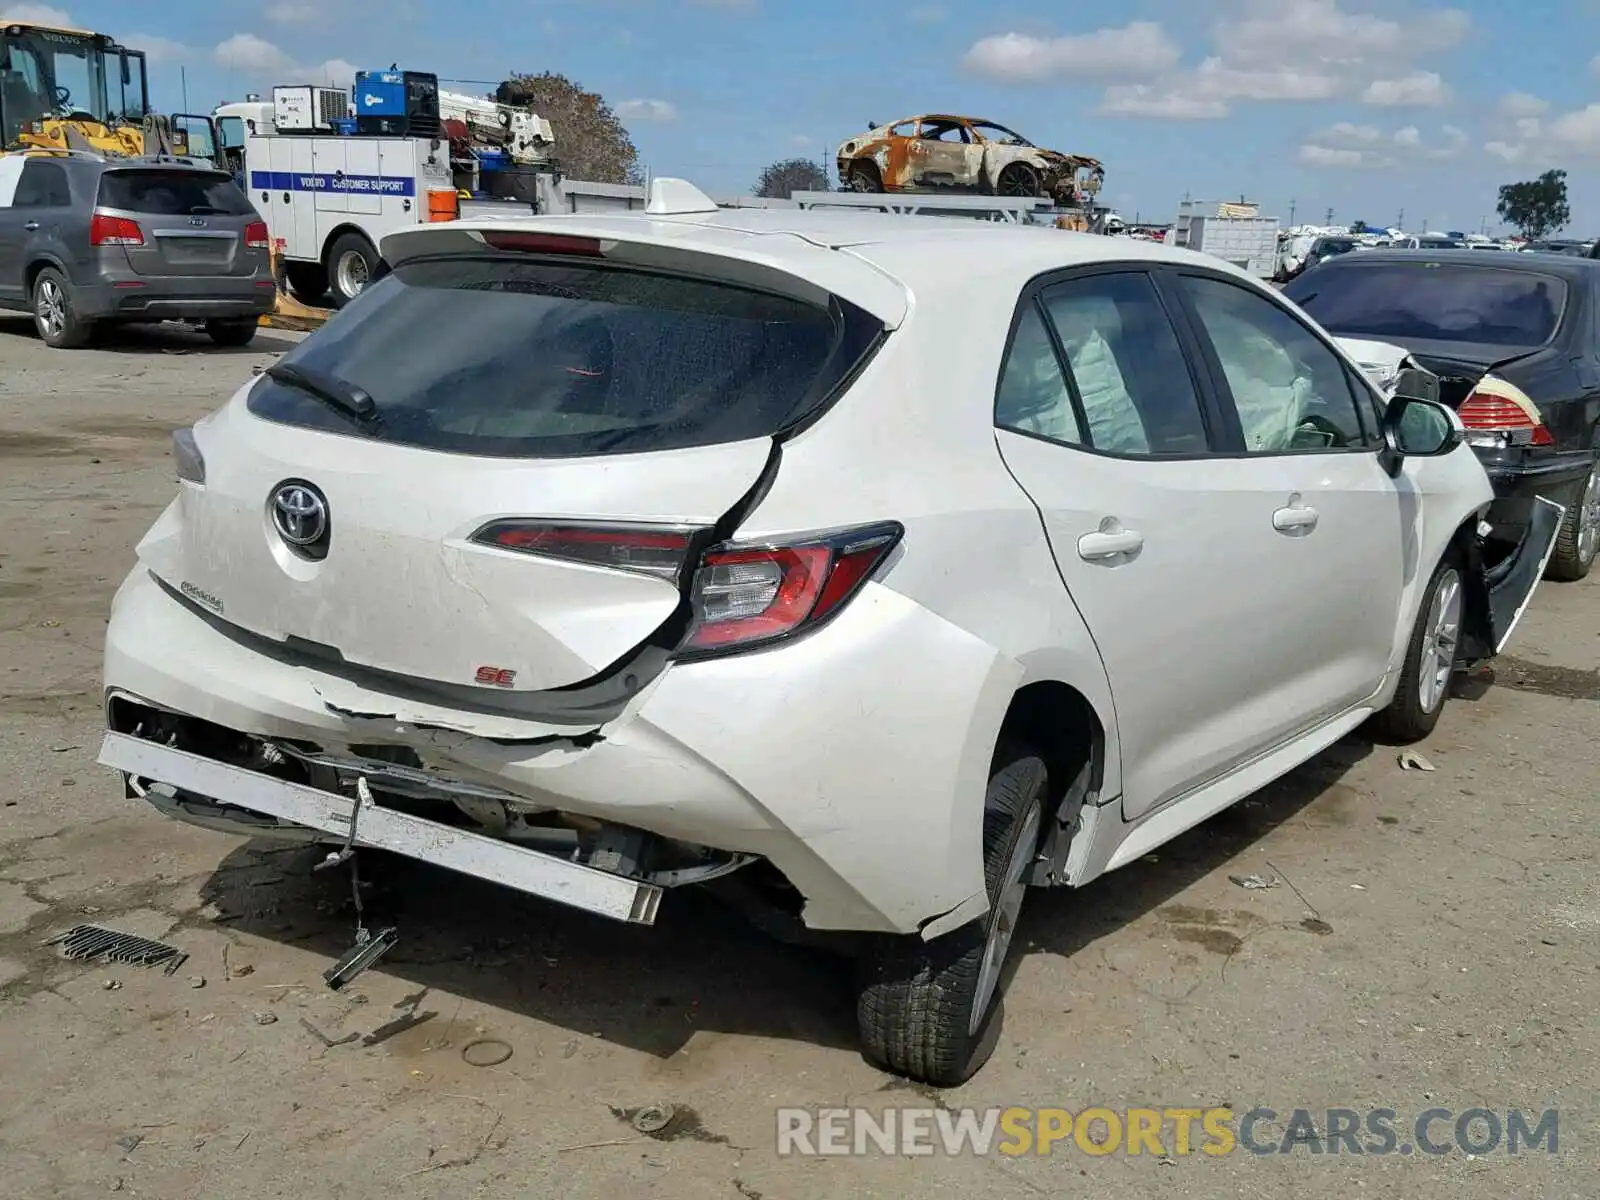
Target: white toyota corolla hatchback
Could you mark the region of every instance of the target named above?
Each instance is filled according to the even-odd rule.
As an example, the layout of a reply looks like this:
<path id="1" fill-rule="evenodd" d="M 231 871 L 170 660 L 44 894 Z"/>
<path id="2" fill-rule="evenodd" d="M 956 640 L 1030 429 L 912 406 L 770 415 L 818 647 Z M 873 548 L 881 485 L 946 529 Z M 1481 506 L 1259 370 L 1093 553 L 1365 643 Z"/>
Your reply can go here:
<path id="1" fill-rule="evenodd" d="M 389 275 L 211 415 L 174 436 L 180 493 L 146 536 L 113 605 L 104 667 L 109 730 L 100 757 L 161 811 L 214 829 L 392 850 L 620 920 L 650 923 L 665 890 L 718 879 L 815 931 L 852 931 L 862 967 L 858 1014 L 866 1056 L 886 1069 L 942 1085 L 969 1078 L 994 1046 L 1003 968 L 1026 887 L 1081 886 L 1205 820 L 1375 716 L 1397 738 L 1425 736 L 1445 705 L 1452 672 L 1498 651 L 1540 577 L 1561 509 L 1547 505 L 1514 556 L 1488 567 L 1479 552 L 1491 487 L 1451 410 L 1420 396 L 1426 373 L 1401 371 L 1396 400 L 1290 302 L 1220 260 L 1134 240 L 869 213 L 718 210 L 686 183 L 660 180 L 646 212 L 428 225 L 385 239 Z"/>

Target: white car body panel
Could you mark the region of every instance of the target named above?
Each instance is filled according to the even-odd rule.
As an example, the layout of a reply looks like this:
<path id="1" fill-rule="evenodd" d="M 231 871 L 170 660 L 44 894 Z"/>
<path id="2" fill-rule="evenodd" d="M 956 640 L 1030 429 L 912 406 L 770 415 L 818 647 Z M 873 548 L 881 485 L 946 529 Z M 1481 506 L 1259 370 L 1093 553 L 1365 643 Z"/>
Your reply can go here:
<path id="1" fill-rule="evenodd" d="M 1113 459 L 994 429 L 998 361 L 1021 288 L 1038 273 L 1106 260 L 1205 267 L 1277 295 L 1212 257 L 1130 240 L 869 214 L 742 210 L 689 216 L 579 216 L 485 223 L 483 228 L 599 237 L 627 261 L 669 270 L 693 257 L 719 277 L 774 280 L 843 296 L 894 330 L 832 409 L 778 447 L 765 438 L 685 450 L 574 459 L 482 459 L 279 425 L 246 411 L 247 386 L 196 431 L 208 482 L 188 484 L 139 546 L 140 562 L 116 596 L 106 646 L 106 691 L 260 737 L 338 747 L 382 743 L 414 748 L 437 776 L 505 789 L 532 809 L 548 808 L 772 861 L 802 895 L 811 928 L 935 934 L 985 910 L 981 831 L 984 786 L 1001 727 L 1018 688 L 1047 683 L 1077 694 L 1100 725 L 1099 763 L 1064 878 L 1078 885 L 1145 852 L 1307 758 L 1388 702 L 1427 580 L 1457 530 L 1474 522 L 1493 494 L 1470 448 L 1384 470 L 1378 452 L 1160 462 Z M 538 692 L 583 682 L 617 664 L 676 609 L 680 595 L 664 580 L 468 546 L 466 535 L 496 516 L 712 525 L 732 510 L 768 472 L 735 536 L 753 544 L 892 519 L 905 536 L 874 576 L 825 626 L 765 649 L 660 668 L 625 703 L 588 722 L 536 716 Z M 459 683 L 485 662 L 518 672 L 495 710 L 373 689 L 355 666 L 262 651 L 285 634 L 333 647 L 360 668 Z M 261 508 L 272 488 L 288 477 L 314 478 L 327 488 L 340 552 L 315 565 L 278 552 Z M 1114 566 L 1080 560 L 1075 541 L 1112 515 L 1146 537 L 1140 554 Z M 390 260 L 478 244 L 468 222 L 396 233 L 383 243 Z M 1310 534 L 1289 536 L 1272 521 L 1297 496 L 1319 514 Z M 315 337 L 360 336 L 354 307 Z"/>

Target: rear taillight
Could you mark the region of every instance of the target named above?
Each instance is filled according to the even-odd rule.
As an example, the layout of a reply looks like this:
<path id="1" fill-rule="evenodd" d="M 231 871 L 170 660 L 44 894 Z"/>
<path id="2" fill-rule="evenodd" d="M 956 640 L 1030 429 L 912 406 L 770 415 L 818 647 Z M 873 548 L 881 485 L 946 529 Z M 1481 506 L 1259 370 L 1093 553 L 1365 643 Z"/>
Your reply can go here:
<path id="1" fill-rule="evenodd" d="M 692 620 L 678 651 L 679 658 L 705 657 L 764 645 L 820 625 L 841 610 L 900 541 L 904 529 L 897 523 L 885 522 L 784 543 L 755 546 L 723 544 L 706 551 L 698 560 L 691 583 Z M 609 525 L 509 519 L 486 524 L 470 540 L 482 545 L 601 568 L 646 574 L 678 585 L 701 531 L 678 527 Z"/>
<path id="2" fill-rule="evenodd" d="M 1519 389 L 1491 376 L 1480 380 L 1458 409 L 1458 414 L 1467 431 L 1470 444 L 1497 448 L 1509 446 L 1548 446 L 1554 444 L 1554 438 L 1544 424 L 1538 409 Z"/>
<path id="3" fill-rule="evenodd" d="M 97 210 L 91 215 L 90 234 L 91 246 L 123 245 L 128 246 L 144 246 L 142 230 L 134 219 L 111 215 Z"/>
<path id="4" fill-rule="evenodd" d="M 513 551 L 611 569 L 643 573 L 674 582 L 680 577 L 691 543 L 691 532 L 674 528 L 617 526 L 512 520 L 492 523 L 474 534 L 472 541 Z"/>
<path id="5" fill-rule="evenodd" d="M 270 246 L 270 239 L 267 224 L 261 220 L 247 224 L 244 234 L 244 242 L 247 249 L 258 250 L 268 250 Z"/>
<path id="6" fill-rule="evenodd" d="M 681 658 L 746 649 L 778 640 L 820 625 L 844 606 L 900 540 L 904 530 L 896 523 L 884 523 L 790 544 L 756 547 L 720 547 L 705 554 L 693 583 L 694 620 L 680 650 Z"/>

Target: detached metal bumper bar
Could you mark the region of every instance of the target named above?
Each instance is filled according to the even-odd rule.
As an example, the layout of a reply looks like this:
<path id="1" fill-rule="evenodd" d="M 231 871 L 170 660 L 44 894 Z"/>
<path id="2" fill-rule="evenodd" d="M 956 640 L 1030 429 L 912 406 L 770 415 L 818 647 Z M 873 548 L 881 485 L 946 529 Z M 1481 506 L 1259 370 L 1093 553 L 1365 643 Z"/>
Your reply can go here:
<path id="1" fill-rule="evenodd" d="M 624 922 L 650 925 L 655 921 L 663 889 L 375 804 L 362 804 L 353 845 L 386 850 Z M 154 783 L 162 783 L 222 805 L 235 806 L 328 833 L 341 842 L 348 836 L 355 802 L 350 798 L 278 779 L 139 738 L 112 732 L 105 735 L 98 759 L 101 764 Z"/>

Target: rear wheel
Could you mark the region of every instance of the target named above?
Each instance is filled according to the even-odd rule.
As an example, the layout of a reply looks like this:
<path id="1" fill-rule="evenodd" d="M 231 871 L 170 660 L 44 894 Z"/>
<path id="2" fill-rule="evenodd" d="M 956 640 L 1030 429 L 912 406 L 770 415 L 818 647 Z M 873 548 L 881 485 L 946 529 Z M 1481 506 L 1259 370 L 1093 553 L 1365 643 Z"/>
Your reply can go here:
<path id="1" fill-rule="evenodd" d="M 311 263 L 287 263 L 284 267 L 284 274 L 289 290 L 295 298 L 308 305 L 318 303 L 326 297 L 329 287 L 328 271 L 319 264 Z"/>
<path id="2" fill-rule="evenodd" d="M 42 341 L 52 348 L 69 349 L 87 346 L 93 335 L 93 324 L 79 318 L 75 310 L 70 286 L 65 277 L 54 267 L 46 267 L 40 271 L 34 282 L 31 297 L 35 327 Z"/>
<path id="3" fill-rule="evenodd" d="M 1000 1018 L 1003 973 L 1025 892 L 1028 867 L 1037 853 L 1049 776 L 1044 760 L 1026 746 L 1012 744 L 997 752 L 986 796 L 983 835 L 985 877 L 991 908 L 984 918 L 929 942 L 916 935 L 893 939 L 865 956 L 857 1011 L 864 1056 L 877 1067 L 937 1086 L 958 1086 L 976 1073 L 992 1054 Z"/>
<path id="4" fill-rule="evenodd" d="M 1427 736 L 1435 728 L 1449 695 L 1459 650 L 1463 613 L 1463 579 L 1457 558 L 1448 554 L 1436 569 L 1423 596 L 1406 653 L 1406 659 L 1397 690 L 1388 707 L 1378 715 L 1377 724 L 1392 740 L 1413 743 Z"/>
<path id="5" fill-rule="evenodd" d="M 205 331 L 215 344 L 220 347 L 245 347 L 254 339 L 259 326 L 257 320 L 253 318 L 231 320 L 212 319 L 205 322 Z"/>
<path id="6" fill-rule="evenodd" d="M 1568 582 L 1581 580 L 1589 574 L 1600 547 L 1600 461 L 1591 464 L 1591 471 L 1577 490 L 1574 502 L 1568 508 L 1558 534 L 1557 542 L 1547 568 L 1547 576 L 1554 580 Z"/>
<path id="7" fill-rule="evenodd" d="M 332 299 L 335 308 L 342 308 L 355 298 L 375 277 L 379 268 L 380 258 L 376 249 L 368 239 L 359 233 L 345 232 L 334 241 L 329 251 L 328 260 Z"/>

